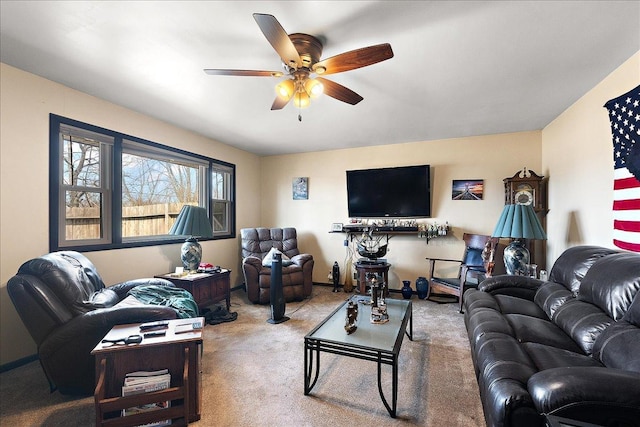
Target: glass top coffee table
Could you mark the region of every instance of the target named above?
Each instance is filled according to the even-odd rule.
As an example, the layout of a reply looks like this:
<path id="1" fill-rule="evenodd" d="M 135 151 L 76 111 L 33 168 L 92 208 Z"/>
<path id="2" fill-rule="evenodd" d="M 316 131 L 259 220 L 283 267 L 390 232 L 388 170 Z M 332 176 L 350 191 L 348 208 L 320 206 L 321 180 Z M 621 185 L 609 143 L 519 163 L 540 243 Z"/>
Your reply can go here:
<path id="1" fill-rule="evenodd" d="M 320 352 L 324 352 L 377 362 L 377 371 L 378 389 L 383 403 L 392 418 L 396 418 L 398 375 L 398 357 L 405 333 L 412 341 L 412 305 L 410 300 L 402 300 L 386 299 L 389 322 L 381 324 L 374 324 L 370 323 L 371 305 L 363 302 L 368 302 L 369 298 L 357 295 L 347 300 L 310 332 L 305 336 L 304 375 L 304 394 L 308 395 L 318 380 L 320 365 Z M 350 335 L 345 331 L 346 307 L 349 300 L 358 302 L 359 313 L 357 329 Z M 381 377 L 383 363 L 392 366 L 392 390 L 391 404 L 390 406 L 382 390 Z"/>

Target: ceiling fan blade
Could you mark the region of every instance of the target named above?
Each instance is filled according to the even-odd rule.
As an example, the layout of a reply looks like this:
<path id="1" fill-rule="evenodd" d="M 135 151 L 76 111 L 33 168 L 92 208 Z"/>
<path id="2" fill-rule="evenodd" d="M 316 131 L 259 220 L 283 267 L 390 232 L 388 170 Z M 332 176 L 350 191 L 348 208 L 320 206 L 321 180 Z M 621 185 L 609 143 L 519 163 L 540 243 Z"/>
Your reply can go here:
<path id="1" fill-rule="evenodd" d="M 289 102 L 292 98 L 293 97 L 284 98 L 286 97 L 277 96 L 274 101 L 272 105 L 271 110 L 279 110 L 285 107 Z"/>
<path id="2" fill-rule="evenodd" d="M 276 77 L 280 77 L 284 75 L 284 73 L 279 71 L 271 71 L 249 70 L 223 69 L 204 69 L 204 73 L 211 75 L 217 75 L 240 76 L 255 76 Z"/>
<path id="3" fill-rule="evenodd" d="M 297 50 L 284 29 L 274 16 L 267 14 L 254 13 L 253 16 L 264 35 L 283 61 L 287 66 L 297 68 L 302 65 L 302 61 Z"/>
<path id="4" fill-rule="evenodd" d="M 320 61 L 312 67 L 318 74 L 333 74 L 347 71 L 371 65 L 392 58 L 394 54 L 389 43 L 376 45 L 358 49 L 343 53 Z M 316 71 L 320 66 L 326 70 L 323 73 Z"/>
<path id="5" fill-rule="evenodd" d="M 358 103 L 363 100 L 363 97 L 351 90 L 346 87 L 327 79 L 316 77 L 316 79 L 322 83 L 324 87 L 323 93 L 331 97 L 341 101 L 349 104 L 354 105 Z"/>

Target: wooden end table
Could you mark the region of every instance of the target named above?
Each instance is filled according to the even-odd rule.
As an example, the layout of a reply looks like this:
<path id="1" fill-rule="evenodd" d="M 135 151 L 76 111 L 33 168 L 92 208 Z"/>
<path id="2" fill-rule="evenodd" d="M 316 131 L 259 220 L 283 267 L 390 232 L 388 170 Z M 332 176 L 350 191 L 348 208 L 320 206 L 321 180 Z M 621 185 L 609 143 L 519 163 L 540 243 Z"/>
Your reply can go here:
<path id="1" fill-rule="evenodd" d="M 203 317 L 191 319 L 179 319 L 169 320 L 165 336 L 144 338 L 140 344 L 114 345 L 107 343 L 98 343 L 91 353 L 95 356 L 96 370 L 96 387 L 94 396 L 96 409 L 96 426 L 106 426 L 110 425 L 127 426 L 138 425 L 170 419 L 182 418 L 186 424 L 200 420 L 201 414 L 201 377 L 202 329 L 196 331 L 178 334 L 174 333 L 176 326 L 200 321 L 204 328 L 205 322 Z M 168 389 L 122 397 L 122 388 L 126 374 L 138 371 L 155 371 L 167 368 L 171 376 L 171 383 Z M 104 338 L 111 340 L 125 338 L 131 335 L 142 334 L 138 324 L 115 325 Z M 172 402 L 170 407 L 124 417 L 120 416 L 123 409 L 166 400 Z"/>
<path id="2" fill-rule="evenodd" d="M 226 309 L 230 310 L 230 270 L 223 268 L 220 272 L 208 273 L 194 273 L 183 275 L 176 275 L 172 273 L 154 276 L 157 278 L 165 279 L 170 281 L 177 287 L 187 290 L 192 294 L 197 305 L 201 309 L 226 299 Z"/>
<path id="3" fill-rule="evenodd" d="M 365 294 L 367 285 L 366 276 L 367 273 L 371 273 L 382 274 L 384 282 L 387 284 L 387 291 L 385 296 L 388 296 L 388 286 L 389 288 L 388 274 L 391 264 L 386 262 L 382 263 L 375 263 L 357 262 L 355 266 L 358 273 L 358 292 L 361 294 Z"/>

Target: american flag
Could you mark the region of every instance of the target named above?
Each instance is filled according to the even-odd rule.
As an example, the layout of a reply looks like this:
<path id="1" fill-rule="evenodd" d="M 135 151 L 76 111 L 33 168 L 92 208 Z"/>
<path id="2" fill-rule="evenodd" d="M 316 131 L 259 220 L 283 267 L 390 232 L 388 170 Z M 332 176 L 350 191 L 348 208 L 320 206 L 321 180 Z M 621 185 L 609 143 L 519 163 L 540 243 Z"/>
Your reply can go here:
<path id="1" fill-rule="evenodd" d="M 640 252 L 640 94 L 640 85 L 628 92 L 607 102 L 604 106 L 609 112 L 613 141 L 614 177 L 614 199 L 613 203 L 614 221 L 613 242 L 616 247 L 631 251 Z"/>

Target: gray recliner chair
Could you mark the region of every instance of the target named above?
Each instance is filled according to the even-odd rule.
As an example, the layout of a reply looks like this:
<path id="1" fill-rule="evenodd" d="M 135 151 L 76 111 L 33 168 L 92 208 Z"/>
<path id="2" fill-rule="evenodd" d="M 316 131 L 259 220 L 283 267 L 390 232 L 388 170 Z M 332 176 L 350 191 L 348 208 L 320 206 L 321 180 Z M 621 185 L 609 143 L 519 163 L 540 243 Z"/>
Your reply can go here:
<path id="1" fill-rule="evenodd" d="M 282 267 L 283 294 L 286 302 L 300 300 L 312 294 L 312 275 L 314 263 L 313 255 L 300 253 L 297 243 L 297 233 L 295 228 L 289 227 L 287 228 L 249 228 L 241 229 L 242 251 L 243 260 L 242 265 L 248 299 L 253 303 L 266 304 L 270 302 L 271 267 L 269 262 L 262 263 L 273 247 L 284 254 Z M 288 263 L 285 258 L 289 258 Z"/>

